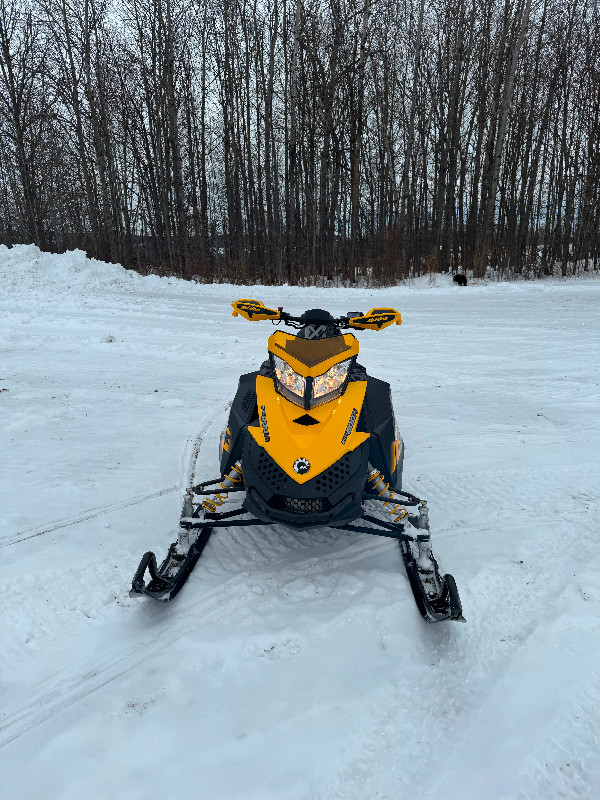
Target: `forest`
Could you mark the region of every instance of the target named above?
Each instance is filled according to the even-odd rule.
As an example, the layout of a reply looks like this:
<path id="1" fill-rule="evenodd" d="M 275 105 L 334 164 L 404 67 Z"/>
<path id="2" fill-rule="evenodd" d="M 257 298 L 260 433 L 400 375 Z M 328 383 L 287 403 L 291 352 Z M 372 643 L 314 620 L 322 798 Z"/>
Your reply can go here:
<path id="1" fill-rule="evenodd" d="M 0 244 L 33 243 L 54 253 L 77 248 L 98 259 L 121 263 L 128 268 L 210 282 L 386 285 L 426 273 L 447 272 L 527 278 L 598 270 L 600 263 L 600 1 L 594 0 L 169 0 L 0 0 Z"/>

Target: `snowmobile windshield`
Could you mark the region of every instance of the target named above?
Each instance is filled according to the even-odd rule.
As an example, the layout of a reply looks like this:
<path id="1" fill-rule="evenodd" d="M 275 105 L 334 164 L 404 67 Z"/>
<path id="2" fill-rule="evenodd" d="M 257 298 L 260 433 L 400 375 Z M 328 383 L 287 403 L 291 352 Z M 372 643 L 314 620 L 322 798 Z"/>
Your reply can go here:
<path id="1" fill-rule="evenodd" d="M 297 337 L 290 338 L 285 345 L 285 351 L 295 358 L 303 364 L 310 368 L 330 358 L 338 356 L 345 353 L 352 354 L 352 347 L 347 344 L 342 336 L 328 338 L 315 340 Z"/>

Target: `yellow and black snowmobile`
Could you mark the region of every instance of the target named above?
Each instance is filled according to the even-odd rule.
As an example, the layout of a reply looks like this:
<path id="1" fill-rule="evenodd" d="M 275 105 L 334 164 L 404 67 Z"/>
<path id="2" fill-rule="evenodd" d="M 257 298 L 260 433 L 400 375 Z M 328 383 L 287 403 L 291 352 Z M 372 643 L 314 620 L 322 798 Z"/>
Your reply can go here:
<path id="1" fill-rule="evenodd" d="M 145 554 L 133 579 L 131 595 L 143 594 L 164 601 L 173 598 L 186 580 L 216 527 L 278 525 L 308 528 L 331 526 L 354 532 L 397 538 L 418 609 L 428 623 L 448 619 L 464 621 L 454 577 L 441 574 L 431 548 L 427 503 L 402 489 L 403 442 L 395 422 L 389 384 L 368 375 L 357 359 L 360 345 L 351 330 L 380 330 L 401 322 L 400 314 L 392 308 L 376 308 L 363 315 L 359 311 L 337 319 L 322 309 L 311 309 L 297 318 L 279 309 L 266 308 L 260 301 L 242 299 L 232 304 L 233 314 L 251 321 L 269 320 L 298 329 L 295 335 L 278 330 L 268 338 L 268 357 L 259 370 L 242 376 L 220 444 L 220 478 L 190 487 L 185 493 L 178 540 L 172 544 L 160 568 L 152 551 Z M 226 512 L 218 510 L 225 500 L 239 492 L 240 507 Z"/>

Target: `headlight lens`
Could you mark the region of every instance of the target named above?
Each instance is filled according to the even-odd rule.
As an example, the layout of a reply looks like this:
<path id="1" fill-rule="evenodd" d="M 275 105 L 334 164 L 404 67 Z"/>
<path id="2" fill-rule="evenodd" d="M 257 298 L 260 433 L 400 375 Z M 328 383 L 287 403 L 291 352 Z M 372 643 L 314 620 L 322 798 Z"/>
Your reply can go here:
<path id="1" fill-rule="evenodd" d="M 305 392 L 306 384 L 305 378 L 294 371 L 289 364 L 279 357 L 275 355 L 273 356 L 275 373 L 280 387 L 284 390 L 284 395 L 287 391 L 296 397 L 289 398 L 297 402 L 295 399 L 303 400 Z"/>
<path id="2" fill-rule="evenodd" d="M 317 400 L 338 392 L 341 388 L 346 380 L 352 359 L 348 359 L 333 366 L 326 372 L 313 380 L 312 393 L 313 400 Z"/>
<path id="3" fill-rule="evenodd" d="M 272 353 L 275 382 L 277 390 L 291 401 L 298 405 L 308 407 L 316 406 L 330 401 L 342 393 L 353 359 L 351 358 L 336 364 L 324 373 L 312 379 L 312 386 L 309 405 L 304 406 L 307 399 L 306 378 L 298 373 L 284 360 Z"/>

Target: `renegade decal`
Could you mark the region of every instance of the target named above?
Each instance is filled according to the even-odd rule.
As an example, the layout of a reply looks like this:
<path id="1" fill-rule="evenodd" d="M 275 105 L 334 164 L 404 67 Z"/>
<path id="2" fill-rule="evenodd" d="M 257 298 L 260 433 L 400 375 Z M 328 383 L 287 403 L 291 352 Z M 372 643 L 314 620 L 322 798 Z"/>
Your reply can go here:
<path id="1" fill-rule="evenodd" d="M 268 428 L 267 423 L 265 406 L 261 404 L 261 424 L 264 436 L 265 442 L 270 442 L 270 437 Z"/>
<path id="2" fill-rule="evenodd" d="M 351 415 L 343 437 L 341 442 L 344 446 L 353 428 L 355 422 L 358 415 L 358 411 L 354 408 Z"/>

